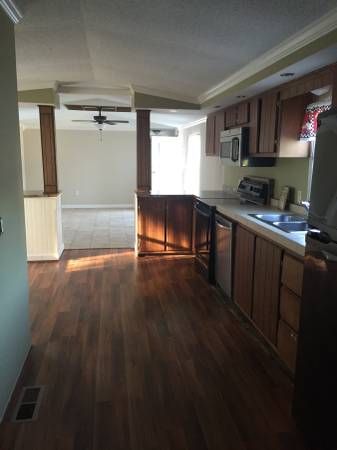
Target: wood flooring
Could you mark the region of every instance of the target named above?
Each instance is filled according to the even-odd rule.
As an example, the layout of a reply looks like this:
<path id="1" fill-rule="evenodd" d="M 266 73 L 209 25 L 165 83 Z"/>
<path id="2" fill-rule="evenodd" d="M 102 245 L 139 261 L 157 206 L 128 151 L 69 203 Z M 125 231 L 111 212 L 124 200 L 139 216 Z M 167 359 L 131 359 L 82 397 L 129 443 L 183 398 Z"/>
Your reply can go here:
<path id="1" fill-rule="evenodd" d="M 296 431 L 290 413 L 292 386 L 290 380 L 252 331 L 251 326 L 245 323 L 195 269 L 192 257 L 149 257 L 136 259 L 132 251 L 125 250 L 73 251 L 64 252 L 61 262 L 29 264 L 31 328 L 33 345 L 4 422 L 0 425 L 0 450 L 304 450 L 301 440 Z M 37 421 L 24 424 L 12 423 L 9 418 L 22 385 L 45 385 L 46 389 Z"/>

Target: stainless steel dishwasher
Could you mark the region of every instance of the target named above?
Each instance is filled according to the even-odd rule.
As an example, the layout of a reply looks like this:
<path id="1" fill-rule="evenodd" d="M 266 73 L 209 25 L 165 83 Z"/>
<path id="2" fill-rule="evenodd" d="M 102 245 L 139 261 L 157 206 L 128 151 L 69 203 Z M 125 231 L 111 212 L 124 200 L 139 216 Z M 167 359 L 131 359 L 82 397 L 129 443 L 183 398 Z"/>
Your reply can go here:
<path id="1" fill-rule="evenodd" d="M 232 242 L 233 224 L 222 216 L 216 213 L 215 222 L 215 277 L 217 283 L 228 298 L 231 298 L 232 294 Z"/>

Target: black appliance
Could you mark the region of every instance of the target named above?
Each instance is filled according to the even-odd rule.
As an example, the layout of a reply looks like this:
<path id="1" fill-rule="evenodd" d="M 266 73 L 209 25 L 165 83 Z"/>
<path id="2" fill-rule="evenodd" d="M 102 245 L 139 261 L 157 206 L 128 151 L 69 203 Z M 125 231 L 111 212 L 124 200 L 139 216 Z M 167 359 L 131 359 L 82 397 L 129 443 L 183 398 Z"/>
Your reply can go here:
<path id="1" fill-rule="evenodd" d="M 316 142 L 311 198 L 308 221 L 311 230 L 307 233 L 301 313 L 293 406 L 293 414 L 298 425 L 309 442 L 311 448 L 323 450 L 335 450 L 337 446 L 337 108 L 319 115 L 319 126 Z"/>
<path id="2" fill-rule="evenodd" d="M 210 283 L 214 283 L 214 228 L 215 206 L 210 206 L 200 200 L 196 200 L 194 204 L 195 218 L 195 246 L 196 262 L 198 266 L 206 275 Z"/>

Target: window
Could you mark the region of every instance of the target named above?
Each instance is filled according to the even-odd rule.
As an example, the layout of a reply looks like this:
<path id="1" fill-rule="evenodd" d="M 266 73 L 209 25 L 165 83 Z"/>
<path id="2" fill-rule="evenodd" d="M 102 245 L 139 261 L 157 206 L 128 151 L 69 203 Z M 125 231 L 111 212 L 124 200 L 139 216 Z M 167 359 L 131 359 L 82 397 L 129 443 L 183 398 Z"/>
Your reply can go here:
<path id="1" fill-rule="evenodd" d="M 184 176 L 184 190 L 187 192 L 198 192 L 200 188 L 200 168 L 201 148 L 200 133 L 189 135 L 187 141 L 186 158 Z"/>

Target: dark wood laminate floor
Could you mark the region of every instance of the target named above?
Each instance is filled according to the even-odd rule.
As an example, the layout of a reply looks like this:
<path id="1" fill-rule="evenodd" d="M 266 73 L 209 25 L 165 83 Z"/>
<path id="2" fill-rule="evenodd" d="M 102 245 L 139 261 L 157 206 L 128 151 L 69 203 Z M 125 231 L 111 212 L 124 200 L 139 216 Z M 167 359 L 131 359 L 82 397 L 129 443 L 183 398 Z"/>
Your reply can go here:
<path id="1" fill-rule="evenodd" d="M 38 421 L 25 424 L 14 424 L 7 420 L 0 426 L 0 450 L 7 450 L 215 450 L 284 450 L 303 449 L 290 416 L 291 382 L 247 327 L 220 300 L 214 289 L 196 272 L 192 258 L 135 258 L 131 251 L 109 251 L 66 251 L 61 261 L 56 263 L 34 263 L 29 266 L 31 292 L 30 299 L 33 345 L 16 392 L 24 385 L 39 384 L 47 386 Z"/>

